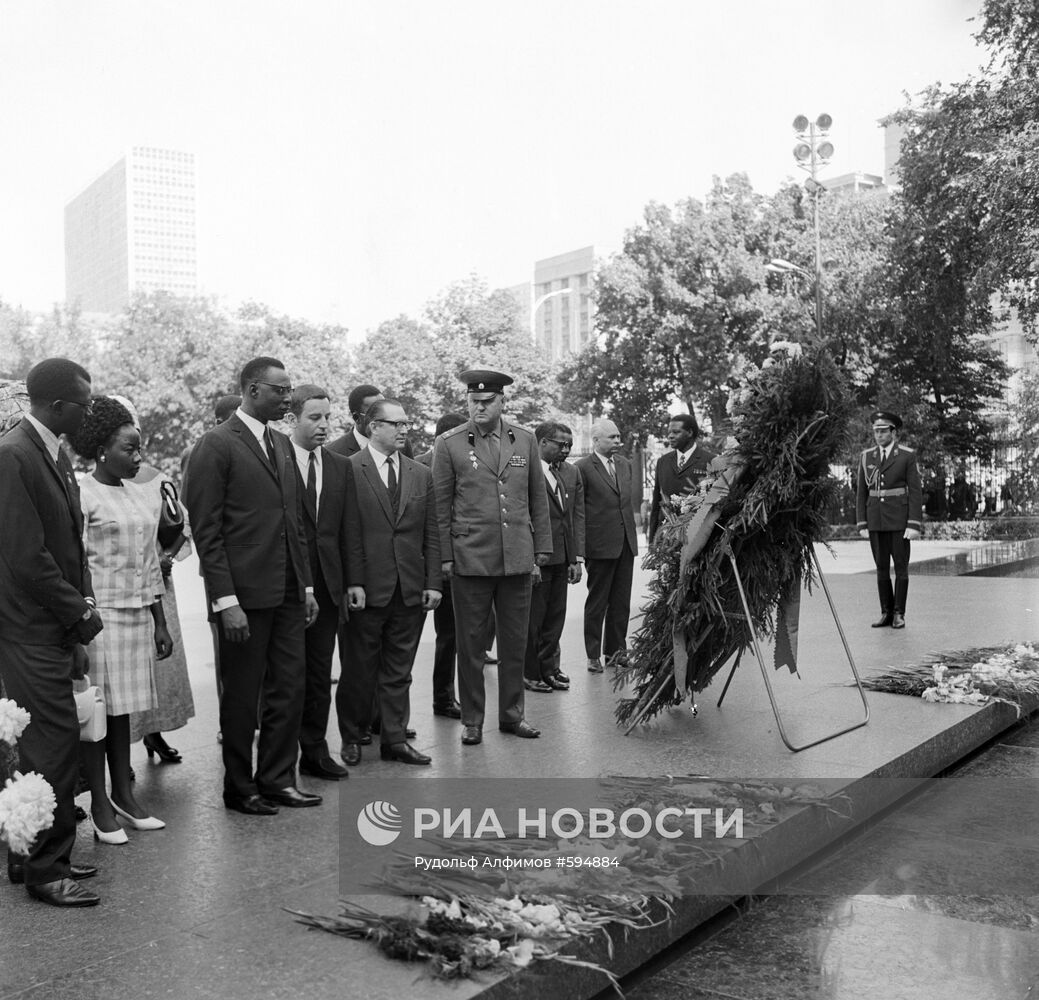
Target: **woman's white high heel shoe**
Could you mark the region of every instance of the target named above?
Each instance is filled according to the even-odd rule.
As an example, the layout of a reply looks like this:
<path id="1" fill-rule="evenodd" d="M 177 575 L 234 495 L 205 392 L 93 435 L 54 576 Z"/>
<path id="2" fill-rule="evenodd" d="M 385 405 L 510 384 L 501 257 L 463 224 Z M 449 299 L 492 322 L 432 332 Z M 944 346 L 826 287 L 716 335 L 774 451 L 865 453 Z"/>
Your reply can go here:
<path id="1" fill-rule="evenodd" d="M 122 845 L 128 843 L 129 839 L 125 830 L 120 828 L 112 832 L 101 831 L 98 827 L 91 816 L 91 825 L 93 829 L 93 834 L 95 839 L 102 843 L 112 845 Z"/>
<path id="2" fill-rule="evenodd" d="M 150 830 L 156 830 L 164 828 L 166 824 L 160 819 L 150 816 L 143 818 L 136 818 L 132 816 L 113 802 L 112 805 L 117 814 L 125 820 L 137 830 L 145 831 Z"/>

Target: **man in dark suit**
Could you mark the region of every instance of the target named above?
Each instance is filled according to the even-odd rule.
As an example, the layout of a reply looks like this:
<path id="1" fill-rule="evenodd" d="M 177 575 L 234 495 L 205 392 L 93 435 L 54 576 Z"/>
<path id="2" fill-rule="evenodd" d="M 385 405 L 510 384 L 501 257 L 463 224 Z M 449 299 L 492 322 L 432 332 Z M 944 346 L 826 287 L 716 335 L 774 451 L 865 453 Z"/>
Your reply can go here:
<path id="1" fill-rule="evenodd" d="M 538 692 L 569 689 L 569 682 L 560 675 L 555 656 L 565 621 L 567 602 L 567 585 L 578 582 L 582 571 L 579 559 L 583 559 L 583 537 L 579 540 L 575 534 L 574 513 L 575 493 L 567 489 L 561 468 L 560 459 L 567 441 L 563 425 L 553 422 L 544 422 L 535 429 L 543 469 L 552 534 L 553 553 L 541 568 L 541 581 L 532 590 L 525 663 L 524 684 L 527 690 Z"/>
<path id="2" fill-rule="evenodd" d="M 584 489 L 588 591 L 584 616 L 584 638 L 589 673 L 603 673 L 602 654 L 608 659 L 625 654 L 634 561 L 638 547 L 632 500 L 632 469 L 628 460 L 617 454 L 621 446 L 621 433 L 612 421 L 602 419 L 592 427 L 593 453 L 576 463 Z"/>
<path id="3" fill-rule="evenodd" d="M 377 695 L 380 723 L 382 759 L 427 766 L 431 759 L 406 742 L 411 674 L 426 612 L 435 609 L 441 598 L 441 560 L 432 477 L 428 469 L 401 454 L 411 422 L 397 400 L 375 401 L 368 413 L 369 445 L 350 459 L 352 471 L 350 503 L 356 514 L 349 525 L 351 555 L 346 569 L 350 615 L 344 631 L 347 667 L 341 675 L 337 700 L 344 761 L 353 766 L 361 762 L 361 740 L 371 723 L 373 699 Z"/>
<path id="4" fill-rule="evenodd" d="M 347 777 L 348 770 L 331 757 L 326 739 L 331 703 L 331 671 L 338 626 L 346 614 L 345 587 L 348 518 L 352 513 L 347 505 L 348 482 L 352 474 L 349 460 L 322 447 L 329 433 L 332 407 L 326 390 L 310 383 L 294 389 L 288 417 L 299 488 L 302 496 L 308 557 L 320 614 L 305 633 L 306 673 L 304 704 L 299 739 L 301 754 L 299 772 L 332 781 Z"/>
<path id="5" fill-rule="evenodd" d="M 223 696 L 220 703 L 225 807 L 250 815 L 275 815 L 279 806 L 300 807 L 319 805 L 322 798 L 296 788 L 297 748 L 305 688 L 305 629 L 318 617 L 319 609 L 314 594 L 293 449 L 286 435 L 272 431 L 267 422 L 285 417 L 293 389 L 283 365 L 275 358 L 261 357 L 248 362 L 241 372 L 242 405 L 228 420 L 207 432 L 197 443 L 190 457 L 184 494 L 213 617 L 219 621 Z M 255 776 L 251 756 L 258 704 L 261 718 Z"/>
<path id="6" fill-rule="evenodd" d="M 91 377 L 82 367 L 66 359 L 52 358 L 35 365 L 26 378 L 30 409 L 0 441 L 0 593 L 0 676 L 8 696 L 32 715 L 19 743 L 20 771 L 40 773 L 52 786 L 56 802 L 52 826 L 38 835 L 27 857 L 9 852 L 7 873 L 12 882 L 24 882 L 29 895 L 58 907 L 95 906 L 101 899 L 78 882 L 97 873 L 96 867 L 71 865 L 70 855 L 76 835 L 74 795 L 78 771 L 80 729 L 73 697 L 72 674 L 75 659 L 82 665 L 83 647 L 103 628 L 95 607 L 84 547 L 79 489 L 69 460 L 59 445 L 59 435 L 76 431 L 91 408 Z"/>
<path id="7" fill-rule="evenodd" d="M 433 673 L 433 715 L 461 719 L 461 709 L 455 694 L 456 656 L 456 640 L 453 602 L 451 596 L 450 582 L 445 579 L 442 583 L 442 599 L 434 611 L 435 645 Z M 462 413 L 448 412 L 438 419 L 435 429 L 435 438 L 449 430 L 466 422 L 466 418 Z M 415 458 L 432 471 L 433 448 Z M 492 630 L 488 646 L 494 640 Z"/>
<path id="8" fill-rule="evenodd" d="M 699 427 L 694 415 L 684 413 L 671 416 L 667 431 L 668 442 L 672 450 L 661 457 L 656 466 L 653 493 L 646 541 L 652 542 L 663 520 L 664 514 L 671 506 L 670 500 L 671 496 L 695 493 L 701 482 L 708 474 L 709 463 L 716 457 L 714 452 L 697 442 Z"/>
<path id="9" fill-rule="evenodd" d="M 857 524 L 861 536 L 869 539 L 876 569 L 882 616 L 871 627 L 905 628 L 910 542 L 922 536 L 922 486 L 913 450 L 898 444 L 897 436 L 903 422 L 898 415 L 885 411 L 875 411 L 871 416 L 875 446 L 861 452 L 857 482 Z M 895 583 L 893 588 L 890 575 L 892 560 L 894 564 Z"/>
<path id="10" fill-rule="evenodd" d="M 577 565 L 572 584 L 580 583 L 585 563 L 586 536 L 585 529 L 585 505 L 583 481 L 576 467 L 568 461 L 572 449 L 574 436 L 572 428 L 561 422 L 560 447 L 559 457 L 553 466 L 555 474 L 561 479 L 568 494 L 572 498 L 571 507 L 577 554 Z M 566 683 L 570 684 L 570 678 L 561 669 L 561 647 L 557 641 L 553 663 L 555 676 Z"/>
<path id="11" fill-rule="evenodd" d="M 382 392 L 374 385 L 364 384 L 352 389 L 348 397 L 348 406 L 353 424 L 351 429 L 327 446 L 329 450 L 345 457 L 350 457 L 365 448 L 369 442 L 366 433 L 367 415 L 370 408 L 375 402 L 384 399 Z M 406 441 L 401 451 L 408 459 L 413 457 L 410 442 Z"/>
<path id="12" fill-rule="evenodd" d="M 523 673 L 532 581 L 540 579 L 540 567 L 552 553 L 551 529 L 540 457 L 533 434 L 503 421 L 504 387 L 514 381 L 508 375 L 488 370 L 470 370 L 459 376 L 467 386 L 470 420 L 442 435 L 436 442 L 433 464 L 444 574 L 451 579 L 458 649 L 458 671 L 464 746 L 481 744 L 485 710 L 484 663 L 486 648 L 486 623 L 492 608 L 496 619 L 498 655 L 498 730 L 524 738 L 537 738 L 541 733 L 524 719 Z"/>

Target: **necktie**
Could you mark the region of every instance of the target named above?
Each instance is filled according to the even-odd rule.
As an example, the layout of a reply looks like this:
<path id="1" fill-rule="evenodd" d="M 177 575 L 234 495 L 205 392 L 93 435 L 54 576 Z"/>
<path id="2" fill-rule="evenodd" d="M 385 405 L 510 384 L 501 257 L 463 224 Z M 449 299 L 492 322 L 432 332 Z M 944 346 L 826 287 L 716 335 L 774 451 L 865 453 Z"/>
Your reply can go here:
<path id="1" fill-rule="evenodd" d="M 616 473 L 614 463 L 612 457 L 608 461 L 608 470 L 612 480 L 616 485 Z"/>
<path id="2" fill-rule="evenodd" d="M 395 470 L 395 464 L 391 458 L 388 458 L 386 463 L 387 469 L 387 489 L 389 494 L 394 515 L 395 517 L 399 512 L 398 508 L 399 502 L 399 488 L 398 479 Z"/>
<path id="3" fill-rule="evenodd" d="M 74 471 L 71 463 L 63 448 L 59 447 L 58 451 L 57 466 L 60 478 L 70 504 L 72 503 L 71 487 L 75 480 Z"/>
<path id="4" fill-rule="evenodd" d="M 269 428 L 265 428 L 264 433 L 264 438 L 266 453 L 269 461 L 277 475 L 277 462 L 273 442 L 272 433 Z"/>
<path id="5" fill-rule="evenodd" d="M 561 480 L 557 474 L 556 479 L 556 490 L 560 505 L 561 508 L 565 510 L 565 494 Z"/>
<path id="6" fill-rule="evenodd" d="M 315 452 L 311 451 L 308 458 L 308 468 L 306 488 L 306 494 L 310 504 L 316 515 L 317 511 L 317 465 Z"/>

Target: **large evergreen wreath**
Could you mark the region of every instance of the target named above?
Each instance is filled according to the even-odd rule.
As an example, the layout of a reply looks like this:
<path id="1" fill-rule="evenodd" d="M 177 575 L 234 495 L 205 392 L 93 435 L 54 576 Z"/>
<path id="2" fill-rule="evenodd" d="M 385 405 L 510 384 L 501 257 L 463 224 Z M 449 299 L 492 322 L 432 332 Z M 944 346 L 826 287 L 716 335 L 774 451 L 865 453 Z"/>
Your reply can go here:
<path id="1" fill-rule="evenodd" d="M 823 538 L 827 508 L 838 487 L 828 471 L 831 463 L 845 448 L 851 403 L 843 375 L 826 353 L 803 352 L 794 345 L 785 345 L 763 368 L 751 374 L 730 404 L 737 444 L 725 450 L 712 465 L 713 476 L 660 528 L 645 564 L 655 571 L 641 624 L 615 677 L 615 687 L 631 686 L 633 695 L 620 701 L 616 713 L 622 725 L 645 720 L 706 687 L 719 669 L 751 642 L 729 556 L 735 556 L 756 629 L 766 637 L 776 632 L 776 617 L 812 578 L 811 546 Z"/>

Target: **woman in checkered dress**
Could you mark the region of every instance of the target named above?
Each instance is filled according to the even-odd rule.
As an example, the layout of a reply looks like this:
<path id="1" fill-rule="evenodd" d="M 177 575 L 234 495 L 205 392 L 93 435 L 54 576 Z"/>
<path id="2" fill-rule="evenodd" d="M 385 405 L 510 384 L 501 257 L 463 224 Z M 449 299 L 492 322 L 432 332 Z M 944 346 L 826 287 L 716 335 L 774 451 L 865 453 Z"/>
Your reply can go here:
<path id="1" fill-rule="evenodd" d="M 80 482 L 85 546 L 95 597 L 105 628 L 87 648 L 92 680 L 102 688 L 107 708 L 108 736 L 102 743 L 81 745 L 91 791 L 91 813 L 96 838 L 107 843 L 124 843 L 127 839 L 117 817 L 139 831 L 165 826 L 134 798 L 130 776 L 129 714 L 156 707 L 155 661 L 169 656 L 173 648 L 162 605 L 163 588 L 156 544 L 161 500 L 157 490 L 126 488 L 124 481 L 134 479 L 141 465 L 140 436 L 126 407 L 109 397 L 98 396 L 70 443 L 85 460 L 96 462 L 94 471 Z M 106 794 L 104 769 L 106 756 L 112 784 L 111 798 Z"/>

